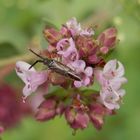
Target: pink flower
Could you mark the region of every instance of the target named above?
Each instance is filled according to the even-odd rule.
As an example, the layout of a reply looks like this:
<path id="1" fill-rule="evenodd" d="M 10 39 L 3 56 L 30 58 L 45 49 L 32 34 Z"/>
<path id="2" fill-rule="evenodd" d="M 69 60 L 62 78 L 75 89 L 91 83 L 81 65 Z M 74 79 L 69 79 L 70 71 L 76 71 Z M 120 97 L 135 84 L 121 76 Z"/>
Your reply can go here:
<path id="1" fill-rule="evenodd" d="M 94 32 L 92 29 L 82 29 L 80 23 L 77 22 L 76 18 L 73 18 L 69 20 L 66 24 L 67 29 L 70 31 L 72 36 L 80 35 L 91 36 L 95 33 Z"/>
<path id="2" fill-rule="evenodd" d="M 119 109 L 120 107 L 120 103 L 122 98 L 125 94 L 125 90 L 121 89 L 116 91 L 111 87 L 107 87 L 109 88 L 103 88 L 100 92 L 100 99 L 103 104 L 109 109 L 111 110 L 115 109 Z"/>
<path id="3" fill-rule="evenodd" d="M 78 60 L 74 61 L 72 64 L 71 62 L 70 68 L 71 66 L 73 70 L 74 69 L 78 75 L 79 74 L 81 77 L 81 81 L 74 81 L 74 86 L 78 88 L 82 86 L 87 86 L 91 83 L 91 79 L 92 77 L 93 71 L 92 67 L 86 67 L 86 63 L 82 60 Z"/>
<path id="4" fill-rule="evenodd" d="M 66 26 L 70 31 L 72 35 L 72 36 L 79 35 L 81 31 L 81 26 L 79 22 L 78 24 L 76 18 L 73 18 L 71 19 L 70 20 L 66 22 Z"/>
<path id="5" fill-rule="evenodd" d="M 127 82 L 127 80 L 124 76 L 123 78 L 124 72 L 124 68 L 122 64 L 119 61 L 115 60 L 111 60 L 104 66 L 103 71 L 99 70 L 95 70 L 95 75 L 102 88 L 101 92 L 100 90 L 100 95 L 102 103 L 108 108 L 111 109 L 118 109 L 119 107 L 119 102 L 122 96 L 124 96 L 125 92 L 124 90 L 120 89 L 122 84 Z M 118 68 L 117 66 L 118 64 Z"/>
<path id="6" fill-rule="evenodd" d="M 57 43 L 57 47 L 56 47 L 58 51 L 57 54 L 61 55 L 64 59 L 66 62 L 66 60 L 69 61 L 73 61 L 78 59 L 79 57 L 79 56 L 78 52 L 75 46 L 75 44 L 72 38 L 68 39 L 66 38 L 61 40 Z"/>
<path id="7" fill-rule="evenodd" d="M 16 72 L 18 76 L 22 79 L 25 84 L 25 87 L 23 89 L 23 94 L 25 97 L 25 98 L 31 94 L 31 93 L 36 91 L 38 87 L 39 86 L 44 83 L 47 79 L 47 73 L 45 71 L 43 72 L 44 71 L 40 72 L 36 72 L 36 71 L 33 67 L 29 70 L 30 65 L 27 63 L 22 61 L 18 61 L 16 64 Z"/>
<path id="8" fill-rule="evenodd" d="M 127 82 L 127 79 L 124 77 L 123 77 L 125 70 L 124 72 L 124 68 L 123 66 L 119 61 L 115 60 L 111 60 L 107 63 L 106 64 L 103 69 L 103 71 L 99 70 L 95 70 L 95 75 L 98 81 L 101 85 L 102 87 L 106 87 L 109 84 L 116 90 L 120 88 L 122 84 Z M 117 67 L 118 64 L 118 69 Z"/>

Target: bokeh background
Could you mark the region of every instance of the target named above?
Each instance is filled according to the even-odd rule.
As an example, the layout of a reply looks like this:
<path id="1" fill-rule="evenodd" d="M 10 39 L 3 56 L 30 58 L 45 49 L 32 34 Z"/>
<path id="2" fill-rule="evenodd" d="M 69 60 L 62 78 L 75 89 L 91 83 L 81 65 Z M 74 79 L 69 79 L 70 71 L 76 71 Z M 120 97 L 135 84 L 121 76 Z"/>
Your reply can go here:
<path id="1" fill-rule="evenodd" d="M 17 91 L 19 97 L 21 96 L 23 84 L 20 79 L 16 75 L 14 69 L 14 65 L 17 60 L 24 60 L 30 62 L 33 58 L 27 48 L 32 45 L 38 49 L 47 47 L 47 44 L 44 40 L 42 34 L 42 29 L 49 21 L 56 25 L 58 28 L 69 19 L 72 17 L 76 17 L 84 26 L 91 26 L 96 27 L 97 25 L 96 32 L 97 34 L 107 27 L 114 26 L 118 29 L 118 37 L 120 41 L 117 45 L 116 50 L 111 56 L 111 58 L 116 58 L 125 64 L 126 71 L 126 76 L 128 79 L 128 83 L 123 87 L 126 89 L 127 93 L 124 99 L 124 103 L 118 111 L 116 116 L 107 117 L 102 130 L 98 131 L 90 125 L 87 129 L 77 132 L 76 136 L 72 136 L 72 131 L 67 124 L 64 118 L 57 117 L 53 120 L 41 123 L 35 121 L 33 117 L 24 117 L 21 122 L 14 127 L 4 132 L 0 137 L 4 140 L 119 140 L 140 140 L 140 67 L 140 0 L 0 0 L 0 84 L 5 83 L 9 85 Z"/>

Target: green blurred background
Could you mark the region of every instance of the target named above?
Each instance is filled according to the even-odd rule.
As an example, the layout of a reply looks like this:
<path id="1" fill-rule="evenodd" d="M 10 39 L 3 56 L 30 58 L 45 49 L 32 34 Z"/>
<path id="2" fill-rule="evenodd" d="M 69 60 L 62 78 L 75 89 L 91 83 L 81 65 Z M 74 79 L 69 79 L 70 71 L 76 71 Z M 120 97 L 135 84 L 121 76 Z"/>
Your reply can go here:
<path id="1" fill-rule="evenodd" d="M 116 58 L 124 63 L 126 70 L 126 77 L 128 78 L 128 82 L 124 88 L 126 89 L 127 93 L 124 99 L 124 103 L 118 111 L 117 115 L 111 117 L 107 117 L 102 130 L 98 131 L 90 125 L 87 129 L 77 132 L 76 136 L 72 136 L 72 131 L 66 123 L 65 119 L 57 117 L 55 119 L 48 122 L 41 123 L 37 122 L 32 118 L 26 118 L 16 127 L 6 132 L 1 136 L 3 140 L 120 140 L 139 140 L 140 138 L 140 75 L 140 0 L 0 0 L 0 68 L 4 68 L 11 63 L 15 63 L 16 60 L 24 60 L 29 61 L 32 59 L 29 55 L 28 48 L 30 45 L 43 47 L 44 48 L 48 45 L 44 40 L 42 34 L 42 30 L 47 21 L 50 21 L 58 27 L 72 17 L 76 17 L 84 26 L 94 26 L 98 25 L 97 32 L 98 33 L 111 26 L 115 26 L 118 30 L 118 37 L 120 41 L 117 45 L 116 52 L 112 54 L 111 58 Z M 6 82 L 17 88 L 24 86 L 16 75 L 14 69 L 9 75 L 4 78 L 5 82 Z"/>

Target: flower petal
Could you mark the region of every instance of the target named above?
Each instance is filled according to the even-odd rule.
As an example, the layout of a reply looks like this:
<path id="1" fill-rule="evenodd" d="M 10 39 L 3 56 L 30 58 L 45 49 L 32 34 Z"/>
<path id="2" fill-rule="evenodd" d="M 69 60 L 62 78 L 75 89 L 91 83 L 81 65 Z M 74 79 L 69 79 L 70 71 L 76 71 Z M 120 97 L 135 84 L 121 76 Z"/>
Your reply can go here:
<path id="1" fill-rule="evenodd" d="M 40 72 L 32 73 L 30 77 L 31 79 L 31 84 L 32 90 L 35 90 L 33 89 L 37 87 L 36 86 L 43 84 L 47 79 L 47 74 L 44 70 L 44 72 Z"/>
<path id="2" fill-rule="evenodd" d="M 122 84 L 126 83 L 127 81 L 127 79 L 123 77 L 119 77 L 121 78 L 115 78 L 110 80 L 109 83 L 113 89 L 117 90 L 121 88 Z"/>
<path id="3" fill-rule="evenodd" d="M 90 77 L 91 75 L 92 77 L 93 71 L 92 67 L 86 67 L 85 72 L 86 75 Z"/>
<path id="4" fill-rule="evenodd" d="M 74 86 L 78 88 L 82 86 L 82 85 L 81 81 L 74 81 Z"/>
<path id="5" fill-rule="evenodd" d="M 104 67 L 103 72 L 106 74 L 110 73 L 111 71 L 115 71 L 116 69 L 117 60 L 110 60 L 109 63 L 108 61 Z"/>
<path id="6" fill-rule="evenodd" d="M 25 98 L 31 94 L 33 92 L 35 92 L 38 87 L 39 86 L 44 83 L 47 79 L 47 73 L 45 71 L 43 72 L 44 71 L 40 72 L 35 72 L 37 71 L 33 68 L 32 68 L 29 70 L 30 65 L 27 63 L 22 61 L 18 61 L 16 64 L 16 72 L 18 76 L 22 79 L 25 84 L 25 86 L 23 90 L 23 95 L 24 93 Z"/>
<path id="7" fill-rule="evenodd" d="M 72 63 L 71 64 L 74 69 L 79 72 L 83 72 L 86 65 L 84 61 L 82 60 L 77 60 Z"/>
<path id="8" fill-rule="evenodd" d="M 90 84 L 90 78 L 88 77 L 86 77 L 82 80 L 84 81 L 80 81 L 82 82 L 84 86 L 86 86 Z"/>
<path id="9" fill-rule="evenodd" d="M 75 46 L 75 44 L 72 38 L 68 38 L 70 39 L 64 39 L 60 40 L 57 44 L 57 47 L 56 47 L 58 51 L 57 54 L 61 55 L 63 59 L 67 60 L 68 61 L 74 61 L 79 59 L 79 55 L 77 50 Z"/>
<path id="10" fill-rule="evenodd" d="M 79 35 L 81 31 L 81 27 L 80 23 L 77 22 L 76 18 L 73 17 L 73 18 L 69 20 L 66 24 L 67 27 L 70 31 L 72 35 L 72 36 Z"/>
<path id="11" fill-rule="evenodd" d="M 56 49 L 59 51 L 61 51 L 65 49 L 64 47 L 66 47 L 64 46 L 68 44 L 68 39 L 66 38 L 62 39 L 57 43 Z"/>
<path id="12" fill-rule="evenodd" d="M 107 80 L 104 78 L 103 73 L 101 70 L 97 69 L 95 69 L 94 72 L 94 74 L 97 80 L 100 84 L 100 85 L 104 87 L 105 86 L 107 85 Z"/>
<path id="13" fill-rule="evenodd" d="M 66 58 L 70 57 L 68 58 L 73 60 L 73 57 L 71 56 L 75 55 L 74 60 L 78 60 L 79 56 L 78 52 L 75 46 L 75 44 L 72 38 L 70 38 L 69 41 L 69 46 L 65 52 L 64 52 L 63 56 Z M 72 58 L 71 59 L 71 57 L 72 57 Z"/>
<path id="14" fill-rule="evenodd" d="M 90 28 L 91 29 L 85 29 L 81 30 L 80 35 L 89 36 L 90 36 L 94 35 L 94 31 Z"/>
<path id="15" fill-rule="evenodd" d="M 28 71 L 26 70 L 31 71 L 35 71 L 33 72 L 37 71 L 32 67 L 30 70 L 29 68 L 31 65 L 23 61 L 17 61 L 16 66 L 16 68 L 20 68 L 21 71 Z"/>
<path id="16" fill-rule="evenodd" d="M 118 100 L 119 102 L 120 98 L 118 93 L 119 92 L 112 89 L 110 90 L 106 89 L 102 89 L 100 92 L 100 95 L 101 101 L 107 108 L 112 110 L 113 109 L 119 109 L 120 106 Z"/>
<path id="17" fill-rule="evenodd" d="M 122 63 L 118 61 L 118 69 L 116 71 L 118 77 L 120 77 L 124 75 L 124 70 L 125 72 L 124 67 Z"/>
<path id="18" fill-rule="evenodd" d="M 120 97 L 123 97 L 126 93 L 127 92 L 123 89 L 119 89 L 121 90 L 118 90 L 118 93 Z"/>
<path id="19" fill-rule="evenodd" d="M 29 71 L 29 68 L 31 65 L 23 61 L 18 61 L 16 64 L 16 68 L 15 69 L 17 74 L 23 81 L 25 84 L 27 81 L 27 72 L 35 72 L 35 69 L 32 67 Z"/>
<path id="20" fill-rule="evenodd" d="M 36 88 L 34 91 L 32 90 L 30 85 L 25 85 L 25 87 L 23 89 L 23 94 L 25 99 L 33 92 L 36 90 Z"/>

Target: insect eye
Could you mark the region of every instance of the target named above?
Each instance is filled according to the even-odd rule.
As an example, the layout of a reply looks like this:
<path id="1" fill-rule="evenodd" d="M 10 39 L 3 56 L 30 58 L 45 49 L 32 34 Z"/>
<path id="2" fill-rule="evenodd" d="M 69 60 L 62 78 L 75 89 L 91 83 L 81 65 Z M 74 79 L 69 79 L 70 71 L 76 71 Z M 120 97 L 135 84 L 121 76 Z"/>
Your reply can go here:
<path id="1" fill-rule="evenodd" d="M 49 61 L 45 62 L 49 65 L 47 66 L 52 66 L 52 65 L 54 62 L 54 60 L 51 60 L 48 62 Z"/>

